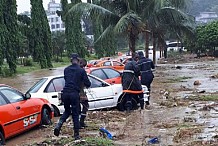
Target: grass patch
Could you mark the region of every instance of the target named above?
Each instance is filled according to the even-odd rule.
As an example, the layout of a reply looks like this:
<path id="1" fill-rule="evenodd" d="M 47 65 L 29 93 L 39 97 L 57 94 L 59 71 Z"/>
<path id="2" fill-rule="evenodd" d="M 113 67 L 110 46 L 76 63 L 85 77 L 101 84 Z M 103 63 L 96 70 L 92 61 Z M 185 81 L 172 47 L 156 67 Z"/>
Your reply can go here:
<path id="1" fill-rule="evenodd" d="M 41 70 L 41 68 L 39 64 L 35 62 L 34 61 L 33 66 L 29 66 L 17 65 L 17 69 L 15 70 L 17 70 L 17 74 L 22 74 L 38 70 Z M 70 64 L 70 62 L 53 62 L 52 64 L 54 69 L 55 68 L 65 66 L 71 65 Z"/>
<path id="2" fill-rule="evenodd" d="M 201 101 L 218 101 L 218 95 L 202 95 L 200 96 L 192 96 L 189 98 L 190 100 Z"/>
<path id="3" fill-rule="evenodd" d="M 87 138 L 85 139 L 87 144 L 83 146 L 88 146 L 92 145 L 99 146 L 115 146 L 115 144 L 113 144 L 113 141 L 105 138 Z"/>

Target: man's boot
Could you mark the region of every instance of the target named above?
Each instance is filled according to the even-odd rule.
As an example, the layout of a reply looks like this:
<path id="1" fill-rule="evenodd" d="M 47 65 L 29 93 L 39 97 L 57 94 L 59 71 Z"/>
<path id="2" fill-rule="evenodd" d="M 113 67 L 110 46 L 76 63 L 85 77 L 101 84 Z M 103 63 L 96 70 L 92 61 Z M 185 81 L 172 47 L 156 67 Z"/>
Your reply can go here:
<path id="1" fill-rule="evenodd" d="M 61 120 L 59 120 L 59 121 L 55 127 L 54 132 L 54 134 L 55 136 L 59 136 L 61 128 L 64 122 Z"/>
<path id="2" fill-rule="evenodd" d="M 84 121 L 86 117 L 86 115 L 81 115 L 80 120 L 80 128 L 82 129 L 86 127 L 87 127 L 87 126 Z"/>
<path id="3" fill-rule="evenodd" d="M 79 133 L 79 129 L 74 129 L 74 138 L 75 140 L 79 140 L 80 138 Z"/>
<path id="4" fill-rule="evenodd" d="M 148 101 L 146 101 L 146 105 L 150 105 L 150 101 L 149 103 L 150 99 L 150 96 L 148 96 Z"/>

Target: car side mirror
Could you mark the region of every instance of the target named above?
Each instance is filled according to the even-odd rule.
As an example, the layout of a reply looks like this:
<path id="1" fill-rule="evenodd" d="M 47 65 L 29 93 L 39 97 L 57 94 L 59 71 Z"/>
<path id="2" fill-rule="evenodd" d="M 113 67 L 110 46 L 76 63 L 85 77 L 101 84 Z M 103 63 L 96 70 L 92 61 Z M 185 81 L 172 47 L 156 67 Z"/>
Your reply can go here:
<path id="1" fill-rule="evenodd" d="M 25 95 L 25 98 L 26 100 L 31 98 L 31 95 L 28 91 Z"/>

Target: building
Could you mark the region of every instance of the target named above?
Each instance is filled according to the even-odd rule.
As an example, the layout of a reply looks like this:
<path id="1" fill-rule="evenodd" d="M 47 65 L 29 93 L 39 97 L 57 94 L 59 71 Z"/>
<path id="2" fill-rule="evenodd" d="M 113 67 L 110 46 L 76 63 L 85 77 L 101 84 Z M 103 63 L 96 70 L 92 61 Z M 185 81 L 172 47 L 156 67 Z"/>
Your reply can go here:
<path id="1" fill-rule="evenodd" d="M 197 23 L 206 23 L 216 20 L 218 20 L 218 15 L 214 12 L 201 12 L 200 15 L 195 18 Z"/>
<path id="2" fill-rule="evenodd" d="M 58 16 L 56 12 L 57 11 L 61 11 L 61 5 L 60 3 L 56 3 L 55 0 L 50 0 L 50 2 L 48 4 L 47 16 L 51 32 L 59 31 L 63 31 L 65 30 L 65 26 L 63 20 L 62 22 L 61 17 Z"/>

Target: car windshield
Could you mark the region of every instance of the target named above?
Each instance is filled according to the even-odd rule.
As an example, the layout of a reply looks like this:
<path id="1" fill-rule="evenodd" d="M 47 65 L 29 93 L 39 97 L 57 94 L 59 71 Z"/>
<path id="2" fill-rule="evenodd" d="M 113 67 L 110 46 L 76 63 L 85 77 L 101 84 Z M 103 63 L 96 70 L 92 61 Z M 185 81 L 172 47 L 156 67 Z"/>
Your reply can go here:
<path id="1" fill-rule="evenodd" d="M 32 93 L 36 93 L 47 80 L 47 78 L 43 78 L 39 80 L 35 85 L 30 88 L 27 92 Z"/>

